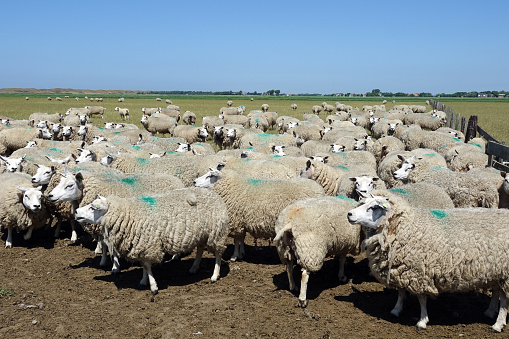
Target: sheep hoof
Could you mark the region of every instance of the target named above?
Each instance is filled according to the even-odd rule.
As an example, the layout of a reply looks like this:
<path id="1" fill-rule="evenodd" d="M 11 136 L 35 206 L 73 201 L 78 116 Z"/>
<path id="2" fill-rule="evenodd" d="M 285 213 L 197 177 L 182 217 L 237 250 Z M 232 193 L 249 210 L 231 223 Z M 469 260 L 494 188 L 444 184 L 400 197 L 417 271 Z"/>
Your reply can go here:
<path id="1" fill-rule="evenodd" d="M 348 277 L 344 275 L 340 277 L 337 278 L 339 278 L 339 282 L 341 283 L 345 283 L 348 282 Z"/>
<path id="2" fill-rule="evenodd" d="M 495 332 L 500 333 L 502 331 L 503 327 L 503 325 L 495 324 L 492 326 L 492 330 Z"/>
<path id="3" fill-rule="evenodd" d="M 308 303 L 308 301 L 306 300 L 300 300 L 299 298 L 298 306 L 302 308 L 306 308 Z"/>

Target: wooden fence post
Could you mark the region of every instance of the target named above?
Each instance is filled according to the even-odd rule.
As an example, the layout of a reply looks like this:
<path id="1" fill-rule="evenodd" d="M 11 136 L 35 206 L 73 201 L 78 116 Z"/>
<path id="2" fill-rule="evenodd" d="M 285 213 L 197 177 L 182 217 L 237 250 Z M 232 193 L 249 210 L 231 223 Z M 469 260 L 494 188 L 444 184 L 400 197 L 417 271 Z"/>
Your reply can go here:
<path id="1" fill-rule="evenodd" d="M 477 116 L 473 115 L 474 116 L 470 116 L 469 120 L 465 137 L 465 143 L 467 143 L 470 139 L 475 138 L 477 130 Z"/>
<path id="2" fill-rule="evenodd" d="M 465 133 L 466 118 L 465 117 L 461 117 L 461 128 L 460 130 L 464 135 Z"/>

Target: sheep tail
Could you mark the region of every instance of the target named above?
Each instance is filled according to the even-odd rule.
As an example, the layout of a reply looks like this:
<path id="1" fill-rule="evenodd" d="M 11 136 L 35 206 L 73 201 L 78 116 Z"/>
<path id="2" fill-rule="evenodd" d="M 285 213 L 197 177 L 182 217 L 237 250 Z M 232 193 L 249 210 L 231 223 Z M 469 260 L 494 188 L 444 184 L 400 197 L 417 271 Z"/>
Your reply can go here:
<path id="1" fill-rule="evenodd" d="M 278 232 L 273 240 L 274 242 L 278 241 L 283 237 L 284 233 L 291 230 L 292 228 L 292 224 L 290 223 L 288 223 Z"/>

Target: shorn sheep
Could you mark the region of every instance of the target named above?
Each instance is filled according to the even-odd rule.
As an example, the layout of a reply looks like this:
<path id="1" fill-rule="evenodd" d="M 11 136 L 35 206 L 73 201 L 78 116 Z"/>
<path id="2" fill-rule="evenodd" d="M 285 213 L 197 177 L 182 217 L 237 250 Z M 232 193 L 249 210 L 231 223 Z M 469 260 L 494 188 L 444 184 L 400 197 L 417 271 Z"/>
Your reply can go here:
<path id="1" fill-rule="evenodd" d="M 85 222 L 102 225 L 105 243 L 120 255 L 128 260 L 140 262 L 143 266 L 143 277 L 139 284 L 145 285 L 150 284 L 150 289 L 153 295 L 157 294 L 158 288 L 151 269 L 152 264 L 162 262 L 165 254 L 178 254 L 187 252 L 197 248 L 196 258 L 189 273 L 196 273 L 199 267 L 202 254 L 205 248 L 214 253 L 216 262 L 210 282 L 215 282 L 219 277 L 221 260 L 221 256 L 225 249 L 228 232 L 228 216 L 225 204 L 216 193 L 206 189 L 196 188 L 185 188 L 168 191 L 166 194 L 128 198 L 122 198 L 112 195 L 105 198 L 101 197 L 89 204 L 76 210 L 76 220 L 81 223 Z"/>
<path id="2" fill-rule="evenodd" d="M 346 217 L 349 210 L 356 206 L 355 201 L 341 196 L 336 197 L 322 197 L 300 200 L 288 206 L 280 213 L 275 226 L 276 235 L 275 239 L 279 257 L 286 266 L 291 292 L 297 290 L 293 275 L 293 267 L 296 262 L 301 268 L 302 274 L 298 306 L 306 307 L 308 302 L 306 296 L 309 273 L 320 270 L 326 257 L 333 255 L 339 256 L 340 266 L 338 275 L 340 282 L 346 282 L 347 278 L 343 272 L 347 254 L 355 255 L 359 254 L 361 245 L 364 235 L 359 226 L 349 224 Z"/>
<path id="3" fill-rule="evenodd" d="M 130 109 L 126 108 L 115 107 L 114 111 L 118 111 L 119 115 L 121 120 L 129 120 L 129 110 Z"/>
<path id="4" fill-rule="evenodd" d="M 498 318 L 492 327 L 495 332 L 500 332 L 506 324 L 507 310 L 507 296 L 509 292 L 509 236 L 509 211 L 504 209 L 460 208 L 436 210 L 413 208 L 404 199 L 393 196 L 373 196 L 366 199 L 362 205 L 348 212 L 348 220 L 353 224 L 360 224 L 377 232 L 364 242 L 371 271 L 378 281 L 388 287 L 397 289 L 399 293 L 398 301 L 391 313 L 398 317 L 403 307 L 404 290 L 418 297 L 421 309 L 420 319 L 417 323 L 418 328 L 425 329 L 428 322 L 426 302 L 428 296 L 436 296 L 442 293 L 474 291 L 482 289 L 493 289 L 492 301 L 485 314 L 491 317 L 495 316 L 498 307 Z"/>
<path id="5" fill-rule="evenodd" d="M 211 187 L 211 181 L 215 182 L 212 187 L 225 201 L 228 212 L 230 228 L 230 236 L 234 237 L 235 247 L 234 252 L 230 260 L 234 261 L 244 256 L 244 249 L 243 244 L 246 233 L 250 233 L 254 237 L 272 239 L 276 235 L 274 226 L 280 212 L 288 205 L 298 200 L 311 197 L 323 196 L 324 192 L 322 187 L 313 181 L 301 178 L 283 179 L 254 179 L 231 170 L 224 169 L 220 171 L 211 168 L 205 175 L 195 180 L 195 185 L 199 187 Z"/>

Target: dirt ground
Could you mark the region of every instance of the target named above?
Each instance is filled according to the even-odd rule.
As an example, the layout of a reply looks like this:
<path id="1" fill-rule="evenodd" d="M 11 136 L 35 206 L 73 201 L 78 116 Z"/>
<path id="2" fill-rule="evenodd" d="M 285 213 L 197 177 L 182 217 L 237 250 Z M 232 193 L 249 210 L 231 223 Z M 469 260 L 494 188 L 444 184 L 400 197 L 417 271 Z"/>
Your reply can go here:
<path id="1" fill-rule="evenodd" d="M 77 244 L 70 244 L 70 233 L 62 233 L 61 239 L 54 240 L 50 231 L 35 231 L 31 241 L 24 241 L 21 234 L 15 234 L 12 249 L 4 249 L 6 234 L 2 235 L 0 254 L 0 338 L 239 338 L 243 337 L 312 338 L 394 338 L 413 337 L 456 338 L 460 337 L 481 338 L 493 337 L 508 338 L 509 329 L 499 334 L 491 333 L 492 320 L 482 315 L 489 303 L 489 296 L 481 294 L 444 295 L 428 302 L 429 322 L 427 330 L 417 330 L 415 326 L 420 311 L 416 298 L 410 297 L 400 318 L 392 318 L 390 313 L 398 294 L 393 290 L 387 290 L 368 275 L 367 261 L 364 257 L 348 258 L 346 272 L 351 281 L 341 285 L 337 278 L 338 262 L 330 258 L 320 271 L 311 275 L 308 290 L 309 303 L 307 309 L 297 308 L 297 295 L 288 291 L 288 281 L 285 269 L 279 260 L 274 246 L 269 247 L 265 241 L 256 249 L 252 240 L 248 238 L 245 261 L 236 262 L 223 261 L 220 279 L 214 284 L 209 283 L 213 267 L 213 257 L 209 254 L 204 255 L 200 271 L 194 275 L 187 273 L 194 258 L 194 253 L 178 261 L 167 261 L 153 269 L 160 291 L 152 303 L 150 291 L 138 285 L 142 275 L 141 266 L 121 261 L 122 273 L 116 277 L 110 275 L 111 263 L 105 268 L 99 268 L 100 257 L 93 254 L 95 244 L 83 231 Z M 229 258 L 234 250 L 230 244 L 223 258 Z M 296 281 L 300 283 L 300 270 L 295 269 Z"/>

